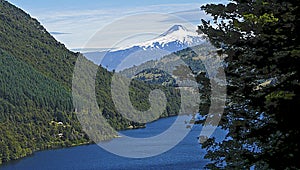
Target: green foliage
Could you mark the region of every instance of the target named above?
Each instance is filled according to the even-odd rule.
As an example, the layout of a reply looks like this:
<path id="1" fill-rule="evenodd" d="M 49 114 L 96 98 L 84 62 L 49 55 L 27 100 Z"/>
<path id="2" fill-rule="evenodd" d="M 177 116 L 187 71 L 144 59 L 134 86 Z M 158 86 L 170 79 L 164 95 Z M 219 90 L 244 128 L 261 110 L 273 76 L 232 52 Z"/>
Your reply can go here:
<path id="1" fill-rule="evenodd" d="M 275 91 L 269 94 L 265 97 L 267 102 L 271 102 L 273 100 L 283 99 L 286 100 L 294 100 L 292 99 L 296 96 L 295 95 L 293 92 L 285 91 L 287 92 L 283 91 Z"/>
<path id="2" fill-rule="evenodd" d="M 148 110 L 150 107 L 150 103 L 148 99 L 151 91 L 155 89 L 159 89 L 163 91 L 167 98 L 167 105 L 165 111 L 160 117 L 174 116 L 179 113 L 180 101 L 180 96 L 179 91 L 172 87 L 168 87 L 160 85 L 156 83 L 150 85 L 149 82 L 143 82 L 134 78 L 131 82 L 129 90 L 129 94 L 132 104 L 137 110 L 144 111 Z M 99 107 L 103 109 L 102 113 L 109 123 L 113 127 L 117 130 L 126 129 L 131 126 L 136 127 L 143 127 L 145 124 L 138 123 L 125 119 L 116 109 L 113 101 L 111 95 L 111 83 L 112 73 L 107 71 L 99 72 L 98 71 L 96 81 L 96 95 Z"/>
<path id="3" fill-rule="evenodd" d="M 0 48 L 10 54 L 10 55 L 22 60 L 47 76 L 53 79 L 64 83 L 64 85 L 70 87 L 72 79 L 73 67 L 76 60 L 76 54 L 66 49 L 64 45 L 55 40 L 47 31 L 37 20 L 32 18 L 21 10 L 7 2 L 3 0 L 0 0 Z"/>
<path id="4" fill-rule="evenodd" d="M 73 67 L 77 58 L 77 54 L 71 52 L 58 42 L 41 26 L 37 20 L 33 19 L 27 14 L 5 1 L 1 0 L 0 5 L 0 74 L 0 126 L 1 132 L 0 139 L 1 143 L 0 156 L 0 162 L 4 162 L 26 156 L 37 150 L 80 144 L 90 142 L 88 138 L 82 130 L 76 116 L 73 112 L 73 105 L 70 91 Z M 64 126 L 55 126 L 50 122 L 62 122 Z"/>
<path id="5" fill-rule="evenodd" d="M 152 84 L 160 84 L 171 86 L 175 86 L 176 84 L 175 80 L 171 75 L 166 72 L 167 70 L 172 71 L 173 77 L 176 73 L 184 72 L 188 73 L 191 72 L 196 75 L 201 72 L 206 72 L 205 65 L 201 62 L 204 60 L 212 64 L 214 59 L 213 53 L 212 52 L 216 49 L 211 44 L 207 43 L 203 43 L 203 44 L 196 46 L 192 48 L 187 48 L 173 53 L 162 58 L 158 60 L 151 60 L 141 64 L 141 65 L 129 68 L 122 71 L 122 74 L 128 77 L 132 76 L 136 79 Z M 175 69 L 182 61 L 189 68 L 183 68 L 186 70 L 182 70 L 179 68 Z M 197 48 L 197 53 L 193 50 Z M 134 75 L 132 74 L 137 73 Z"/>
<path id="6" fill-rule="evenodd" d="M 121 73 L 131 78 L 134 73 L 134 79 L 142 81 L 148 83 L 153 86 L 154 84 L 158 88 L 162 86 L 166 89 L 165 94 L 170 97 L 172 103 L 167 103 L 167 110 L 170 110 L 171 113 L 177 113 L 180 106 L 179 100 L 175 100 L 180 97 L 180 96 L 174 87 L 178 87 L 177 81 L 171 76 L 186 78 L 193 80 L 193 79 L 197 82 L 199 87 L 200 101 L 200 105 L 199 109 L 198 109 L 203 116 L 207 115 L 209 111 L 211 99 L 211 81 L 214 83 L 213 81 L 208 78 L 206 67 L 216 68 L 221 66 L 222 62 L 217 54 L 216 48 L 209 43 L 207 42 L 200 45 L 191 48 L 187 48 L 182 50 L 163 57 L 162 59 L 148 61 L 138 66 L 134 66 L 134 67 L 123 70 Z M 166 72 L 165 70 L 172 70 L 172 76 Z M 178 63 L 184 61 L 184 65 L 178 66 Z M 194 123 L 200 123 L 199 121 Z M 205 66 L 203 61 L 205 61 Z M 159 68 L 163 69 L 162 71 Z M 144 96 L 140 98 L 144 98 Z"/>
<path id="7" fill-rule="evenodd" d="M 299 169 L 300 146 L 298 141 L 299 133 L 298 120 L 294 118 L 299 114 L 300 93 L 299 72 L 300 59 L 299 52 L 300 47 L 299 42 L 299 21 L 300 14 L 299 1 L 244 1 L 236 0 L 226 5 L 220 4 L 219 5 L 209 4 L 201 8 L 214 17 L 214 22 L 217 26 L 213 26 L 210 22 L 202 20 L 202 25 L 198 27 L 203 33 L 207 34 L 210 40 L 216 47 L 220 48 L 222 53 L 227 55 L 226 61 L 228 65 L 226 69 L 228 84 L 228 104 L 222 122 L 221 127 L 229 131 L 226 140 L 220 143 L 210 140 L 202 146 L 208 150 L 206 157 L 214 161 L 207 167 L 213 169 L 219 168 L 226 169 L 248 169 L 251 167 L 257 169 Z M 269 79 L 276 80 L 274 83 L 267 83 Z"/>
<path id="8" fill-rule="evenodd" d="M 138 80 L 139 80 L 152 84 L 160 84 L 171 85 L 175 84 L 175 80 L 169 74 L 164 71 L 160 70 L 156 68 L 149 68 L 151 69 L 146 69 L 140 72 L 136 75 L 133 77 Z"/>
<path id="9" fill-rule="evenodd" d="M 259 16 L 255 16 L 255 15 L 251 13 L 249 14 L 244 14 L 243 17 L 245 20 L 245 21 L 249 21 L 256 24 L 258 23 L 262 24 L 271 23 L 275 23 L 279 21 L 279 19 L 274 17 L 273 13 L 270 14 L 266 13 L 262 14 L 264 15 Z"/>
<path id="10" fill-rule="evenodd" d="M 36 150 L 65 146 L 69 146 L 72 144 L 86 143 L 88 141 L 78 122 L 74 113 L 72 113 L 73 107 L 70 92 L 66 90 L 66 88 L 55 81 L 34 70 L 31 66 L 13 57 L 1 50 L 0 55 L 0 120 L 1 136 L 0 134 L 1 161 L 4 162 L 26 156 Z M 55 126 L 52 122 L 62 122 L 63 126 Z M 64 135 L 59 136 L 60 132 Z"/>
<path id="11" fill-rule="evenodd" d="M 23 11 L 3 0 L 0 0 L 0 134 L 0 164 L 4 162 L 26 156 L 38 150 L 78 145 L 91 142 L 83 130 L 77 118 L 76 111 L 74 107 L 71 92 L 72 82 L 74 66 L 79 54 L 70 51 L 62 44 L 58 42 L 41 26 L 37 20 L 33 19 Z M 109 72 L 103 68 L 99 67 L 96 79 L 96 95 L 99 107 L 101 108 L 102 114 L 114 129 L 119 130 L 123 129 L 144 127 L 144 124 L 138 123 L 125 119 L 121 114 L 116 111 L 111 95 L 110 84 L 113 73 Z M 173 88 L 159 87 L 155 85 L 150 85 L 134 80 L 131 85 L 130 89 L 131 99 L 134 106 L 140 110 L 145 110 L 149 109 L 148 95 L 151 89 L 160 88 L 165 92 L 168 99 L 168 103 L 165 113 L 160 117 L 175 115 L 178 113 L 179 101 L 179 93 Z M 106 140 L 110 139 L 115 135 L 111 132 L 111 128 L 102 129 L 100 140 Z M 81 81 L 80 87 L 86 87 L 91 84 L 85 81 Z M 93 76 L 90 71 L 81 72 L 82 75 Z M 94 67 L 93 63 L 84 59 L 87 66 Z M 174 102 L 177 107 L 172 107 Z M 142 98 L 144 102 L 140 102 Z"/>
<path id="12" fill-rule="evenodd" d="M 1 83 L 0 96 L 4 98 L 12 104 L 15 105 L 23 105 L 39 107 L 46 108 L 56 108 L 57 110 L 61 110 L 72 111 L 72 102 L 70 93 L 66 89 L 57 82 L 44 76 L 44 75 L 38 72 L 28 65 L 19 60 L 15 58 L 10 56 L 2 51 L 0 51 L 0 62 L 1 70 L 0 81 Z"/>

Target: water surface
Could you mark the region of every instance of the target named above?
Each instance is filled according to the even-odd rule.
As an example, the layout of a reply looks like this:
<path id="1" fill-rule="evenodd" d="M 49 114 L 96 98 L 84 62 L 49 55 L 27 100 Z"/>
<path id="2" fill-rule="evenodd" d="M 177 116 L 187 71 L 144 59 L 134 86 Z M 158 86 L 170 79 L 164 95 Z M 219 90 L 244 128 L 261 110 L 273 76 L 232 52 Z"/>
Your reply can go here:
<path id="1" fill-rule="evenodd" d="M 205 150 L 201 149 L 201 146 L 198 142 L 197 137 L 200 133 L 202 127 L 199 125 L 195 125 L 187 136 L 180 143 L 170 150 L 160 155 L 147 158 L 131 158 L 121 157 L 110 153 L 95 144 L 59 149 L 36 152 L 31 156 L 22 159 L 17 161 L 13 161 L 0 166 L 0 170 L 76 170 L 107 170 L 105 169 L 114 170 L 124 170 L 129 169 L 131 170 L 144 169 L 142 170 L 151 169 L 155 170 L 160 169 L 202 169 L 208 161 L 204 159 Z M 166 118 L 147 124 L 147 127 L 143 129 L 137 129 L 133 130 L 121 131 L 121 135 L 127 135 L 133 137 L 147 137 L 157 135 L 170 126 L 177 117 L 169 117 L 171 118 Z M 213 134 L 218 138 L 223 138 L 224 134 L 224 131 L 218 130 Z M 146 142 L 144 145 L 148 145 Z M 117 138 L 116 140 L 121 140 Z"/>

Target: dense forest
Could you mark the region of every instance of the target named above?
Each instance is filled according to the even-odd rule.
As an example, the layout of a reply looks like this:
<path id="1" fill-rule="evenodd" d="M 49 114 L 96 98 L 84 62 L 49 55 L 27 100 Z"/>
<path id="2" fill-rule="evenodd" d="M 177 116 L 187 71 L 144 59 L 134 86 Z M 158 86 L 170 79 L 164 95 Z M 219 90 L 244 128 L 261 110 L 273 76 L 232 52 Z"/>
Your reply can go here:
<path id="1" fill-rule="evenodd" d="M 76 114 L 76 110 L 73 105 L 71 89 L 72 87 L 72 80 L 74 67 L 79 54 L 69 51 L 65 46 L 54 39 L 40 23 L 18 8 L 3 0 L 0 0 L 0 130 L 0 163 L 5 162 L 23 157 L 35 151 L 45 149 L 83 144 L 92 142 L 84 131 L 83 131 Z M 116 130 L 143 127 L 143 123 L 138 123 L 125 119 L 115 108 L 112 101 L 110 91 L 110 83 L 113 73 L 109 72 L 100 66 L 98 70 L 96 84 L 96 94 L 99 106 L 103 109 L 101 115 L 106 118 L 108 123 Z M 160 88 L 165 92 L 168 99 L 167 108 L 161 117 L 175 115 L 178 111 L 180 104 L 178 99 L 180 95 L 175 88 L 146 84 L 141 82 L 133 81 L 130 87 L 131 98 L 133 105 L 140 110 L 147 110 L 149 107 L 148 95 L 152 89 Z M 115 134 L 111 133 L 110 129 L 104 129 L 100 140 L 111 139 Z M 93 62 L 86 61 L 88 65 L 93 65 Z M 140 103 L 141 98 L 145 102 Z M 91 74 L 87 72 L 82 74 Z"/>

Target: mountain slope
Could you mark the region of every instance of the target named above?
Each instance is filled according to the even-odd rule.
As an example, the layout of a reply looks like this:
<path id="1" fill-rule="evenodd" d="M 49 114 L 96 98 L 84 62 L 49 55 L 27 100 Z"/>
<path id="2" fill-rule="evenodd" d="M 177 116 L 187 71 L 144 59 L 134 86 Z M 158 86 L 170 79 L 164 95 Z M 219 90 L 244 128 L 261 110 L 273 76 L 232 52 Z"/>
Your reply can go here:
<path id="1" fill-rule="evenodd" d="M 174 86 L 174 82 L 170 81 L 170 77 L 160 71 L 157 73 L 157 69 L 168 70 L 172 70 L 179 62 L 183 61 L 189 68 L 191 72 L 196 75 L 202 72 L 203 73 L 207 72 L 206 67 L 214 68 L 210 72 L 211 76 L 216 74 L 219 67 L 221 67 L 223 63 L 219 56 L 216 56 L 216 48 L 209 43 L 205 42 L 200 45 L 191 48 L 187 48 L 173 53 L 165 56 L 158 60 L 151 60 L 144 63 L 140 65 L 125 69 L 119 72 L 127 77 L 131 77 L 133 76 L 142 81 L 151 82 L 155 84 L 173 83 L 172 85 Z M 152 81 L 153 77 L 149 75 L 149 74 L 153 74 L 159 81 Z M 149 73 L 147 78 L 143 75 L 145 71 Z M 135 73 L 139 73 L 136 76 Z M 155 76 L 156 74 L 159 76 Z"/>
<path id="2" fill-rule="evenodd" d="M 156 48 L 165 50 L 170 52 L 174 52 L 179 51 L 185 48 L 195 46 L 203 43 L 204 41 L 204 35 L 200 35 L 195 31 L 191 31 L 181 25 L 175 25 L 170 28 L 170 29 L 163 33 L 159 36 L 151 40 L 126 47 L 118 48 L 110 51 L 112 52 L 117 51 L 128 49 L 134 47 L 138 47 L 144 50 Z"/>
<path id="3" fill-rule="evenodd" d="M 77 118 L 76 110 L 73 105 L 71 91 L 74 66 L 79 54 L 70 51 L 62 44 L 58 42 L 34 19 L 20 9 L 3 0 L 0 0 L 0 134 L 0 163 L 26 156 L 37 150 L 76 145 L 91 142 L 87 135 L 83 132 L 82 128 Z M 91 114 L 99 114 L 103 115 L 111 126 L 102 129 L 100 139 L 103 140 L 111 139 L 115 134 L 113 128 L 117 130 L 124 129 L 131 127 L 139 127 L 143 125 L 126 119 L 117 111 L 111 98 L 110 83 L 113 73 L 109 72 L 102 67 L 98 67 L 96 86 L 96 93 L 99 107 L 103 112 Z M 156 87 L 137 82 L 132 84 L 130 91 L 133 95 L 131 97 L 132 102 L 135 107 L 145 111 L 149 107 L 148 96 L 151 89 Z M 165 90 L 170 98 L 168 106 L 171 107 L 171 102 L 173 107 L 167 110 L 162 116 L 175 115 L 180 104 L 176 97 L 178 94 L 176 90 L 166 89 Z M 90 76 L 94 76 L 89 72 L 81 72 L 81 77 Z M 95 66 L 93 63 L 85 59 L 88 68 Z M 83 78 L 82 82 L 82 87 L 89 85 Z M 141 99 L 147 102 L 140 102 Z"/>
<path id="4" fill-rule="evenodd" d="M 0 0 L 0 74 L 0 127 L 1 131 L 0 142 L 0 163 L 26 156 L 34 151 L 43 149 L 67 146 L 71 146 L 84 143 L 91 142 L 83 131 L 81 126 L 74 112 L 71 91 L 73 71 L 78 54 L 72 52 L 65 48 L 65 46 L 58 42 L 40 25 L 38 21 L 32 18 L 21 10 L 5 1 Z M 103 130 L 103 134 L 100 138 L 104 140 L 112 138 L 114 134 L 110 128 Z M 127 127 L 130 121 L 124 120 L 111 125 L 114 127 Z M 99 67 L 102 78 L 111 77 L 111 74 Z M 108 87 L 104 88 L 108 90 L 99 89 L 102 93 L 109 94 Z M 118 119 L 114 112 L 110 120 Z M 94 65 L 90 62 L 86 64 Z"/>
<path id="5" fill-rule="evenodd" d="M 191 31 L 187 29 L 181 25 L 175 25 L 159 36 L 151 40 L 128 46 L 115 49 L 109 51 L 99 52 L 93 52 L 85 53 L 85 56 L 96 64 L 100 64 L 110 70 L 115 70 L 119 71 L 130 67 L 139 65 L 147 61 L 159 59 L 164 56 L 183 49 L 201 44 L 205 42 L 205 35 L 198 35 L 195 31 Z"/>
<path id="6" fill-rule="evenodd" d="M 73 71 L 73 67 L 77 57 L 76 54 L 66 49 L 64 45 L 55 40 L 47 31 L 37 20 L 32 18 L 27 14 L 20 9 L 14 6 L 3 0 L 0 0 L 0 48 L 5 51 L 11 55 L 24 61 L 35 68 L 37 70 L 43 73 L 43 74 L 63 83 L 67 86 L 71 86 L 71 80 Z"/>
<path id="7" fill-rule="evenodd" d="M 87 142 L 88 140 L 81 128 L 79 123 L 72 112 L 72 102 L 70 93 L 62 85 L 38 72 L 29 65 L 12 56 L 1 50 L 0 51 L 0 110 L 0 127 L 1 131 L 0 142 L 0 162 L 4 162 L 31 154 L 33 151 L 43 149 L 64 146 L 70 146 L 73 144 L 78 144 Z M 64 124 L 59 125 L 59 121 Z"/>

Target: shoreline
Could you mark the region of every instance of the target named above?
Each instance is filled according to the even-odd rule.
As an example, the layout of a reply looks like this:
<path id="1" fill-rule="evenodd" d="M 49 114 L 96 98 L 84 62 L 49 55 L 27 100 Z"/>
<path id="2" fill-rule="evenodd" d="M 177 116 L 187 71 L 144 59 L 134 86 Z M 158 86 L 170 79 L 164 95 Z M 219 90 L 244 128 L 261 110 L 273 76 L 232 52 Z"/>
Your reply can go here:
<path id="1" fill-rule="evenodd" d="M 22 157 L 17 158 L 19 159 L 10 160 L 6 162 L 0 162 L 0 167 L 13 162 L 17 162 L 27 157 L 29 157 L 35 154 L 35 153 L 50 150 L 54 150 L 59 149 L 70 148 L 80 146 L 96 144 L 94 141 L 89 141 L 80 143 L 77 144 L 73 143 L 69 146 L 55 146 L 43 149 L 40 149 L 32 151 L 33 152 Z M 116 131 L 119 132 L 124 131 L 137 129 L 141 129 L 146 128 L 146 124 L 142 126 L 138 126 L 131 128 L 127 128 L 120 130 Z M 100 142 L 108 141 L 112 140 L 116 138 L 121 138 L 122 136 L 121 137 L 118 133 L 117 135 L 112 135 L 109 139 L 103 140 Z M 171 115 L 169 116 L 161 117 L 158 119 L 147 123 L 151 123 L 159 120 L 168 118 L 177 116 L 179 115 Z M 65 143 L 60 143 L 63 144 Z"/>

